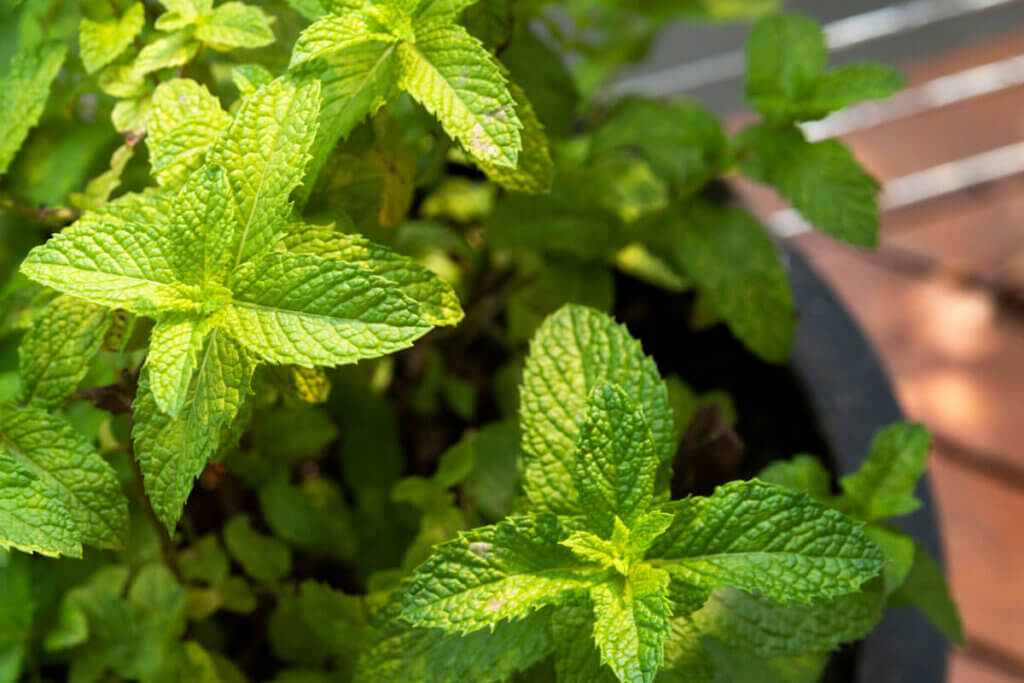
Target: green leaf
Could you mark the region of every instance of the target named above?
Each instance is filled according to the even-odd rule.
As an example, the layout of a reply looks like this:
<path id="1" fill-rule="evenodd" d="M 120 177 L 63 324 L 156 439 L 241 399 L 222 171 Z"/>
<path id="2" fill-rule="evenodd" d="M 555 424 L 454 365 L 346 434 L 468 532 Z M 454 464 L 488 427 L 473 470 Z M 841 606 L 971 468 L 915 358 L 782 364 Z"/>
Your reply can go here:
<path id="1" fill-rule="evenodd" d="M 436 546 L 431 557 L 416 570 L 406 592 L 403 616 L 419 627 L 443 629 L 448 632 L 468 633 L 508 619 L 520 619 L 546 605 L 559 603 L 567 594 L 586 589 L 597 580 L 599 570 L 581 564 L 569 549 L 559 544 L 568 533 L 561 522 L 551 515 L 510 517 L 498 524 L 461 533 L 458 538 Z"/>
<path id="2" fill-rule="evenodd" d="M 197 53 L 199 44 L 192 36 L 191 31 L 179 30 L 156 39 L 141 49 L 133 64 L 133 74 L 135 78 L 140 78 L 152 72 L 184 65 L 190 61 Z"/>
<path id="3" fill-rule="evenodd" d="M 665 663 L 658 680 L 662 683 L 712 683 L 714 679 L 714 666 L 701 641 L 701 636 L 687 616 L 673 618 L 670 622 L 671 635 L 667 640 L 665 646 Z"/>
<path id="4" fill-rule="evenodd" d="M 654 679 L 664 659 L 664 642 L 670 633 L 669 620 L 671 613 L 667 596 L 669 576 L 664 570 L 638 565 L 627 576 L 593 586 L 590 590 L 595 616 L 593 636 L 601 654 L 601 661 L 612 669 L 620 680 L 650 683 Z"/>
<path id="5" fill-rule="evenodd" d="M 316 178 L 338 140 L 347 137 L 356 125 L 375 113 L 396 93 L 400 66 L 394 42 L 371 41 L 352 45 L 326 57 L 297 67 L 296 78 L 316 80 L 322 84 L 322 106 L 318 134 L 311 150 L 312 158 L 303 187 L 299 191 L 300 203 L 304 203 L 312 189 Z"/>
<path id="6" fill-rule="evenodd" d="M 656 475 L 659 463 L 650 429 L 644 415 L 618 385 L 600 384 L 591 391 L 585 405 L 575 446 L 576 455 L 572 472 L 580 503 L 591 528 L 605 538 L 609 537 L 618 518 L 631 528 L 649 508 L 654 491 Z"/>
<path id="7" fill-rule="evenodd" d="M 7 74 L 0 81 L 0 153 L 0 175 L 4 174 L 32 128 L 37 124 L 46 104 L 52 83 L 63 65 L 66 49 L 62 43 L 45 43 L 37 46 L 24 46 L 13 54 Z"/>
<path id="8" fill-rule="evenodd" d="M 210 11 L 213 7 L 213 0 L 159 0 L 169 12 L 173 12 L 188 20 L 193 20 Z"/>
<path id="9" fill-rule="evenodd" d="M 865 581 L 877 575 L 883 564 L 883 555 L 864 534 L 859 523 L 801 494 L 756 481 L 737 481 L 718 487 L 712 497 L 687 499 L 666 504 L 663 509 L 676 515 L 670 529 L 656 541 L 647 555 L 650 562 L 669 571 L 674 577 L 691 584 L 713 589 L 723 585 L 730 585 L 780 602 L 793 601 L 808 603 L 815 599 L 832 597 L 855 591 Z"/>
<path id="10" fill-rule="evenodd" d="M 853 504 L 853 514 L 867 521 L 876 521 L 907 514 L 919 508 L 922 503 L 912 494 L 924 471 L 930 448 L 931 436 L 925 426 L 915 423 L 900 422 L 889 426 L 879 432 L 873 439 L 869 455 L 857 473 L 841 478 L 840 484 L 846 496 Z"/>
<path id="11" fill-rule="evenodd" d="M 558 683 L 613 683 L 619 680 L 609 667 L 604 666 L 594 640 L 595 617 L 592 604 L 587 594 L 563 600 L 551 617 L 551 630 L 555 643 L 555 669 Z"/>
<path id="12" fill-rule="evenodd" d="M 823 32 L 812 18 L 798 14 L 778 14 L 764 17 L 755 24 L 746 45 L 746 99 L 759 111 L 767 117 L 784 117 L 790 105 L 806 98 L 813 92 L 827 65 L 827 51 Z"/>
<path id="13" fill-rule="evenodd" d="M 308 61 L 333 54 L 354 46 L 358 46 L 369 42 L 392 43 L 396 40 L 381 23 L 378 19 L 365 12 L 349 11 L 341 14 L 329 15 L 319 19 L 302 31 L 293 48 L 289 67 L 293 67 Z"/>
<path id="14" fill-rule="evenodd" d="M 151 333 L 150 346 L 145 365 L 148 371 L 150 389 L 159 409 L 172 418 L 176 418 L 187 398 L 187 392 L 198 365 L 198 357 L 203 345 L 206 331 L 200 320 L 193 316 L 183 315 L 166 315 L 157 321 Z"/>
<path id="15" fill-rule="evenodd" d="M 462 144 L 471 157 L 500 166 L 516 168 L 522 143 L 520 132 L 522 124 L 516 112 L 515 103 L 499 67 L 480 43 L 460 26 L 439 22 L 422 24 L 417 27 L 415 44 L 404 42 L 398 44 L 397 51 L 402 67 L 399 85 L 439 120 L 448 135 Z"/>
<path id="16" fill-rule="evenodd" d="M 245 99 L 228 128 L 208 152 L 208 163 L 221 166 L 227 171 L 239 224 L 230 239 L 229 262 L 235 267 L 264 253 L 283 232 L 283 221 L 290 209 L 288 197 L 302 179 L 310 147 L 316 134 L 320 88 L 317 82 L 296 85 L 285 78 L 278 78 Z"/>
<path id="17" fill-rule="evenodd" d="M 248 64 L 235 67 L 232 71 L 232 81 L 239 90 L 242 97 L 247 97 L 263 86 L 271 82 L 274 78 L 271 72 L 264 66 L 257 64 Z"/>
<path id="18" fill-rule="evenodd" d="M 820 500 L 824 500 L 829 497 L 831 490 L 830 475 L 819 459 L 814 456 L 805 454 L 799 454 L 788 460 L 779 460 L 764 468 L 758 473 L 757 478 L 765 482 L 778 485 L 798 492 L 803 491 Z"/>
<path id="19" fill-rule="evenodd" d="M 4 598 L 0 603 L 0 680 L 12 683 L 20 679 L 22 663 L 30 647 L 30 640 L 37 609 L 37 601 L 34 596 L 32 571 L 34 567 L 27 557 L 9 556 L 4 567 L 0 565 L 0 593 Z"/>
<path id="20" fill-rule="evenodd" d="M 144 5 L 140 2 L 136 2 L 117 19 L 103 22 L 96 22 L 86 18 L 82 20 L 79 34 L 80 54 L 87 73 L 93 73 L 118 58 L 134 41 L 145 25 Z"/>
<path id="21" fill-rule="evenodd" d="M 845 66 L 821 77 L 816 84 L 809 102 L 802 105 L 801 120 L 809 120 L 819 118 L 852 104 L 869 99 L 884 99 L 905 87 L 906 78 L 900 71 L 884 65 L 866 63 Z"/>
<path id="22" fill-rule="evenodd" d="M 27 276 L 54 289 L 111 308 L 122 308 L 141 315 L 155 316 L 158 310 L 188 310 L 196 305 L 189 292 L 178 284 L 169 262 L 172 258 L 166 236 L 168 207 L 165 199 L 155 195 L 127 195 L 96 212 L 89 213 L 42 245 L 33 249 L 22 263 L 21 270 Z"/>
<path id="23" fill-rule="evenodd" d="M 772 127 L 759 125 L 744 130 L 739 137 L 739 144 L 744 151 L 740 165 L 742 173 L 753 180 L 771 185 L 784 197 L 814 226 L 845 242 L 858 246 L 873 247 L 878 243 L 879 213 L 876 198 L 879 188 L 878 182 L 864 171 L 844 144 L 833 139 L 810 144 L 795 126 Z"/>
<path id="24" fill-rule="evenodd" d="M 239 219 L 232 201 L 227 175 L 221 167 L 205 166 L 189 176 L 175 199 L 165 240 L 170 241 L 172 236 L 179 241 L 170 243 L 169 260 L 177 280 L 199 290 L 196 294 L 195 313 L 205 314 L 223 305 L 230 293 L 222 285 L 231 266 L 235 234 Z"/>
<path id="25" fill-rule="evenodd" d="M 549 192 L 553 182 L 554 168 L 545 131 L 525 93 L 519 86 L 510 81 L 508 87 L 514 101 L 517 113 L 523 125 L 521 132 L 522 148 L 516 167 L 511 168 L 488 161 L 478 160 L 477 165 L 490 179 L 508 191 L 534 194 Z"/>
<path id="26" fill-rule="evenodd" d="M 234 48 L 256 48 L 265 46 L 274 42 L 274 35 L 270 25 L 270 19 L 260 8 L 235 1 L 231 1 L 218 6 L 209 13 L 204 15 L 195 32 L 195 36 L 199 41 L 209 44 L 214 50 L 228 50 Z"/>
<path id="27" fill-rule="evenodd" d="M 50 302 L 22 339 L 18 352 L 20 389 L 17 402 L 40 408 L 52 408 L 60 406 L 72 394 L 89 371 L 91 360 L 101 348 L 105 336 L 112 323 L 112 317 L 106 311 L 79 299 L 63 295 Z"/>
<path id="28" fill-rule="evenodd" d="M 506 419 L 488 425 L 464 438 L 453 449 L 466 449 L 472 452 L 473 468 L 462 482 L 462 489 L 470 498 L 484 517 L 490 520 L 500 519 L 512 513 L 519 487 L 518 459 L 520 455 L 520 434 L 518 422 L 513 419 Z"/>
<path id="29" fill-rule="evenodd" d="M 729 326 L 734 335 L 762 359 L 771 362 L 783 362 L 789 357 L 795 328 L 794 303 L 785 273 L 770 237 L 746 212 L 721 207 L 702 202 L 694 202 L 672 208 L 659 226 L 665 232 L 661 238 L 668 242 L 670 256 L 697 284 Z"/>
<path id="30" fill-rule="evenodd" d="M 761 657 L 739 649 L 730 647 L 713 637 L 705 636 L 701 642 L 709 660 L 715 668 L 713 683 L 731 683 L 735 681 L 756 680 L 760 683 L 819 683 L 830 656 L 822 653 L 813 653 L 782 657 Z"/>
<path id="31" fill-rule="evenodd" d="M 202 85 L 190 79 L 177 79 L 163 82 L 153 93 L 152 115 L 145 140 L 149 149 L 152 172 L 158 183 L 166 187 L 176 187 L 181 185 L 189 174 L 201 164 L 208 149 L 228 126 L 232 118 L 222 110 L 218 99 Z"/>
<path id="32" fill-rule="evenodd" d="M 259 490 L 260 506 L 267 524 L 275 535 L 299 548 L 331 555 L 342 560 L 349 561 L 356 556 L 357 542 L 350 513 L 346 509 L 339 490 L 332 482 L 318 478 L 312 478 L 299 486 L 291 486 L 284 477 L 277 477 Z"/>
<path id="33" fill-rule="evenodd" d="M 225 526 L 223 533 L 225 545 L 233 558 L 240 564 L 247 574 L 258 581 L 269 584 L 277 583 L 288 574 L 291 568 L 291 555 L 288 547 L 273 538 L 254 531 L 248 517 L 244 515 L 234 516 Z"/>
<path id="34" fill-rule="evenodd" d="M 675 449 L 673 420 L 666 388 L 653 361 L 644 354 L 640 343 L 631 337 L 626 329 L 598 311 L 575 305 L 567 305 L 547 318 L 534 337 L 524 369 L 520 409 L 524 454 L 524 490 L 535 509 L 571 514 L 581 511 L 571 475 L 580 420 L 590 391 L 603 382 L 619 384 L 633 403 L 642 409 L 650 427 L 656 454 L 663 467 L 660 480 L 667 482 L 667 468 Z"/>
<path id="35" fill-rule="evenodd" d="M 682 192 L 693 192 L 705 184 L 725 167 L 727 140 L 716 117 L 698 105 L 686 102 L 667 104 L 649 100 L 628 99 L 617 104 L 607 120 L 595 133 L 590 152 L 594 158 L 626 150 L 639 152 L 661 178 L 674 182 Z"/>
<path id="36" fill-rule="evenodd" d="M 491 629 L 482 629 L 464 635 L 446 634 L 439 630 L 415 628 L 402 619 L 402 590 L 397 590 L 373 617 L 369 642 L 360 654 L 354 678 L 355 683 L 375 683 L 380 680 L 395 683 L 461 683 L 468 680 L 477 683 L 497 683 L 545 658 L 553 648 L 548 622 L 554 616 L 551 609 L 544 609 L 515 621 L 501 621 Z"/>
<path id="37" fill-rule="evenodd" d="M 330 260 L 310 255 L 277 252 L 269 254 L 259 262 L 246 264 L 235 273 L 231 285 L 235 300 L 218 313 L 218 323 L 242 344 L 267 362 L 279 364 L 290 363 L 304 366 L 345 364 L 406 348 L 432 328 L 414 301 L 405 297 L 393 283 L 350 263 Z"/>
<path id="38" fill-rule="evenodd" d="M 65 555 L 81 557 L 83 543 L 104 548 L 120 548 L 128 533 L 128 506 L 114 470 L 81 435 L 60 418 L 38 408 L 18 408 L 10 404 L 0 404 L 0 547 L 53 556 Z"/>
<path id="39" fill-rule="evenodd" d="M 464 314 L 457 296 L 451 286 L 432 271 L 410 258 L 374 243 L 359 235 L 342 233 L 328 228 L 294 223 L 284 243 L 290 252 L 298 254 L 312 254 L 358 266 L 366 271 L 389 281 L 410 299 L 418 304 L 420 314 L 433 325 L 453 325 L 458 323 Z"/>
<path id="40" fill-rule="evenodd" d="M 692 615 L 693 623 L 701 633 L 710 635 L 738 650 L 763 656 L 798 655 L 809 652 L 827 652 L 835 649 L 839 644 L 856 640 L 868 634 L 882 617 L 885 605 L 884 595 L 879 586 L 870 583 L 864 590 L 806 604 L 794 603 L 783 605 L 767 598 L 753 595 L 731 587 L 722 587 L 715 591 L 704 605 Z"/>
<path id="41" fill-rule="evenodd" d="M 915 553 L 915 545 L 913 539 L 901 531 L 878 524 L 869 524 L 864 528 L 865 533 L 885 555 L 885 563 L 882 574 L 886 596 L 890 594 L 903 584 L 913 564 Z"/>
<path id="42" fill-rule="evenodd" d="M 501 60 L 511 73 L 510 82 L 521 88 L 540 122 L 549 135 L 567 139 L 572 135 L 579 98 L 574 82 L 566 67 L 563 58 L 546 43 L 528 31 L 520 31 L 507 45 L 500 55 Z M 527 119 L 520 109 L 525 126 Z M 477 6 L 482 10 L 488 9 L 482 4 Z"/>
<path id="43" fill-rule="evenodd" d="M 546 317 L 568 303 L 583 305 L 604 312 L 609 312 L 613 308 L 615 288 L 612 275 L 608 267 L 599 262 L 590 262 L 570 257 L 550 256 L 526 284 L 509 294 L 506 299 L 506 315 L 509 338 L 515 343 L 528 341 Z"/>
<path id="44" fill-rule="evenodd" d="M 927 616 L 949 641 L 962 647 L 965 643 L 962 625 L 956 605 L 951 596 L 941 568 L 922 545 L 916 543 L 913 563 L 902 585 L 890 597 L 888 606 L 895 607 L 913 606 Z"/>
<path id="45" fill-rule="evenodd" d="M 207 338 L 198 359 L 198 368 L 191 381 L 182 408 L 175 419 L 160 411 L 149 385 L 149 373 L 144 367 L 134 405 L 135 424 L 132 434 L 147 493 L 156 515 L 172 532 L 190 492 L 195 478 L 201 473 L 207 462 L 225 443 L 230 434 L 230 428 L 248 395 L 254 365 L 248 354 L 224 333 L 214 330 Z"/>

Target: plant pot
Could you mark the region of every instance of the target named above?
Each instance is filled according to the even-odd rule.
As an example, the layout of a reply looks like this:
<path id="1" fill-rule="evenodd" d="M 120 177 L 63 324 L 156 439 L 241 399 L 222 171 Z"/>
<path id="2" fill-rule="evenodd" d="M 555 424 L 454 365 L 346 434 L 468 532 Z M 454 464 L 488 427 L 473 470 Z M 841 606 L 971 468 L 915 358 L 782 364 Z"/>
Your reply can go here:
<path id="1" fill-rule="evenodd" d="M 805 389 L 820 427 L 836 460 L 841 475 L 858 469 L 874 434 L 880 427 L 903 418 L 889 381 L 870 344 L 830 288 L 795 248 L 787 247 L 784 252 L 799 318 L 791 366 Z M 854 681 L 858 683 L 944 683 L 946 674 L 947 642 L 916 609 L 888 610 L 880 625 L 862 642 Z M 894 524 L 910 534 L 941 562 L 942 554 L 935 508 L 926 475 L 915 494 L 925 503 L 916 513 L 895 520 Z"/>

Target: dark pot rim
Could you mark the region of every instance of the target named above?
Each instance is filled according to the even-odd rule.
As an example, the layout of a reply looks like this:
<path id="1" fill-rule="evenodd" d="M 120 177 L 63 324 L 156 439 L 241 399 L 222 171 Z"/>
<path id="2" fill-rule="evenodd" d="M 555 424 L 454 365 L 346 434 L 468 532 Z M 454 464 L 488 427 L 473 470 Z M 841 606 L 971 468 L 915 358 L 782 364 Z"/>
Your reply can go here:
<path id="1" fill-rule="evenodd" d="M 903 417 L 887 375 L 871 345 L 829 286 L 793 245 L 787 244 L 782 249 L 795 299 L 798 322 L 791 367 L 806 391 L 823 432 L 843 474 L 857 470 L 877 429 Z M 915 609 L 888 610 L 880 625 L 862 642 L 855 683 L 944 683 L 946 674 L 948 645 L 942 635 Z M 942 548 L 930 485 L 926 474 L 915 493 L 925 504 L 913 514 L 894 520 L 894 524 L 913 536 L 942 564 Z"/>

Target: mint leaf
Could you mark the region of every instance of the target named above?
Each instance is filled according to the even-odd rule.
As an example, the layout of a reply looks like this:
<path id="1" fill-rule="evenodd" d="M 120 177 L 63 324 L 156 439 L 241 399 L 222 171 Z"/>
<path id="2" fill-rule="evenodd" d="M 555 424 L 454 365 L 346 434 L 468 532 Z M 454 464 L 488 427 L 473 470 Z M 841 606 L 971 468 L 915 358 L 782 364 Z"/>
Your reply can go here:
<path id="1" fill-rule="evenodd" d="M 915 544 L 912 538 L 900 531 L 880 524 L 869 524 L 864 528 L 865 533 L 883 553 L 885 560 L 882 575 L 886 595 L 896 590 L 905 580 L 911 568 L 915 554 Z"/>
<path id="2" fill-rule="evenodd" d="M 935 626 L 943 633 L 950 642 L 962 646 L 965 642 L 960 618 L 941 569 L 925 548 L 919 544 L 915 544 L 914 561 L 902 585 L 890 596 L 889 605 L 893 607 L 914 606 L 930 619 Z"/>
<path id="3" fill-rule="evenodd" d="M 406 592 L 403 617 L 420 627 L 442 629 L 448 632 L 467 633 L 509 619 L 520 619 L 546 605 L 559 603 L 567 593 L 585 589 L 597 580 L 598 570 L 581 564 L 569 549 L 558 543 L 569 533 L 562 523 L 551 515 L 510 517 L 494 525 L 461 533 L 458 538 L 438 545 L 429 559 L 416 569 Z"/>
<path id="4" fill-rule="evenodd" d="M 671 613 L 667 596 L 670 575 L 663 570 L 639 564 L 627 576 L 593 586 L 590 590 L 595 616 L 593 636 L 601 655 L 601 659 L 622 681 L 641 681 L 648 683 L 654 680 L 664 658 L 664 642 L 669 634 L 669 620 Z"/>
<path id="5" fill-rule="evenodd" d="M 795 126 L 772 127 L 759 125 L 741 131 L 738 142 L 744 151 L 740 164 L 742 173 L 753 180 L 771 185 L 785 198 L 814 226 L 845 242 L 858 246 L 874 247 L 878 241 L 879 216 L 876 198 L 879 188 L 877 181 L 863 170 L 844 144 L 833 139 L 810 144 Z"/>
<path id="6" fill-rule="evenodd" d="M 746 212 L 715 206 L 702 201 L 675 207 L 657 223 L 662 235 L 656 238 L 667 242 L 667 252 L 683 271 L 693 279 L 737 337 L 763 360 L 776 363 L 786 361 L 790 352 L 796 323 L 793 299 L 783 267 L 770 237 Z"/>
<path id="7" fill-rule="evenodd" d="M 40 408 L 52 408 L 60 406 L 72 394 L 88 372 L 91 360 L 101 348 L 104 338 L 112 323 L 112 317 L 104 310 L 94 305 L 63 294 L 51 301 L 24 336 L 18 348 L 20 389 L 17 402 Z"/>
<path id="8" fill-rule="evenodd" d="M 592 604 L 587 594 L 564 599 L 551 616 L 551 630 L 555 643 L 555 668 L 557 679 L 560 683 L 613 683 L 619 680 L 609 667 L 605 667 L 594 641 L 595 616 Z"/>
<path id="9" fill-rule="evenodd" d="M 205 332 L 202 326 L 203 321 L 192 315 L 163 315 L 152 330 L 150 349 L 145 363 L 149 373 L 150 389 L 158 407 L 171 418 L 177 417 L 187 397 L 187 391 L 198 364 L 198 357 L 204 341 Z"/>
<path id="10" fill-rule="evenodd" d="M 659 462 L 650 429 L 642 411 L 638 410 L 625 392 L 618 385 L 600 384 L 591 391 L 585 405 L 575 446 L 576 456 L 572 473 L 581 506 L 591 528 L 607 539 L 618 519 L 631 528 L 649 508 L 653 494 Z"/>
<path id="11" fill-rule="evenodd" d="M 827 64 L 827 52 L 823 32 L 814 20 L 799 14 L 766 16 L 756 23 L 746 43 L 746 98 L 759 111 L 767 117 L 784 116 L 790 105 L 807 97 L 814 89 Z"/>
<path id="12" fill-rule="evenodd" d="M 806 604 L 795 603 L 783 604 L 729 587 L 718 588 L 703 606 L 692 615 L 693 623 L 701 633 L 710 635 L 736 649 L 764 656 L 798 655 L 810 652 L 829 652 L 842 643 L 857 640 L 870 632 L 881 618 L 885 605 L 884 595 L 879 586 L 870 583 L 864 590 Z"/>
<path id="13" fill-rule="evenodd" d="M 347 262 L 361 267 L 370 273 L 385 278 L 418 304 L 420 313 L 430 323 L 436 325 L 454 325 L 462 319 L 463 313 L 458 297 L 450 285 L 430 270 L 408 257 L 376 244 L 359 235 L 342 233 L 329 228 L 302 224 L 293 224 L 284 243 L 290 252 L 298 254 L 307 253 Z"/>
<path id="14" fill-rule="evenodd" d="M 213 0 L 161 0 L 161 4 L 170 12 L 177 14 L 183 19 L 191 21 L 208 12 L 213 8 Z"/>
<path id="15" fill-rule="evenodd" d="M 922 503 L 912 494 L 924 470 L 930 448 L 931 436 L 925 427 L 915 423 L 895 423 L 880 431 L 873 439 L 869 455 L 857 473 L 842 478 L 839 483 L 847 497 L 853 504 L 854 514 L 869 522 L 907 514 L 917 509 Z"/>
<path id="16" fill-rule="evenodd" d="M 299 191 L 300 203 L 305 203 L 312 189 L 316 178 L 338 140 L 347 137 L 352 130 L 368 116 L 372 116 L 396 93 L 400 66 L 394 42 L 372 41 L 357 43 L 310 63 L 298 65 L 295 70 L 296 78 L 319 80 L 322 85 L 322 106 L 318 134 L 310 151 L 312 156 L 303 186 Z"/>
<path id="17" fill-rule="evenodd" d="M 249 394 L 254 365 L 249 355 L 222 331 L 214 330 L 207 338 L 198 358 L 197 370 L 192 378 L 179 413 L 174 419 L 161 411 L 150 388 L 149 371 L 144 368 L 133 407 L 135 422 L 132 434 L 147 493 L 156 515 L 172 532 L 196 477 L 201 473 L 207 462 L 224 444 L 230 433 L 229 429 Z"/>
<path id="18" fill-rule="evenodd" d="M 107 548 L 119 548 L 128 534 L 128 506 L 114 470 L 84 438 L 62 419 L 37 408 L 21 408 L 4 403 L 0 409 L 0 547 L 53 556 L 66 555 L 80 558 L 83 544 Z"/>
<path id="19" fill-rule="evenodd" d="M 397 590 L 371 620 L 372 629 L 367 647 L 360 654 L 354 677 L 355 683 L 373 683 L 377 681 L 400 683 L 459 683 L 466 681 L 485 683 L 504 681 L 516 672 L 524 670 L 549 655 L 553 647 L 548 623 L 560 610 L 543 609 L 517 621 L 501 621 L 491 629 L 482 629 L 464 635 L 444 633 L 436 629 L 415 628 L 402 619 L 402 590 Z"/>
<path id="20" fill-rule="evenodd" d="M 681 581 L 712 589 L 727 584 L 780 602 L 793 601 L 806 603 L 819 598 L 828 598 L 854 591 L 865 581 L 877 575 L 883 564 L 883 555 L 861 531 L 860 524 L 802 494 L 755 481 L 734 482 L 718 487 L 711 497 L 674 501 L 663 506 L 663 510 L 676 514 L 672 525 L 653 545 L 647 556 L 652 564 L 664 568 Z"/>
<path id="21" fill-rule="evenodd" d="M 149 150 L 152 173 L 160 185 L 167 187 L 177 187 L 183 183 L 190 172 L 196 169 L 202 162 L 208 149 L 230 123 L 231 119 L 222 109 L 217 98 L 202 85 L 192 80 L 179 78 L 164 82 L 153 93 L 152 113 L 145 140 Z"/>
<path id="22" fill-rule="evenodd" d="M 20 680 L 22 663 L 29 650 L 34 621 L 36 617 L 37 605 L 33 588 L 32 571 L 33 567 L 26 558 L 8 556 L 4 564 L 0 564 L 0 594 L 5 598 L 0 604 L 0 680 L 13 681 Z"/>
<path id="23" fill-rule="evenodd" d="M 831 490 L 830 475 L 819 459 L 814 456 L 800 453 L 789 460 L 779 460 L 766 467 L 758 473 L 757 478 L 764 482 L 778 485 L 799 492 L 806 492 L 816 499 L 823 500 L 829 497 Z"/>
<path id="24" fill-rule="evenodd" d="M 641 408 L 649 424 L 657 457 L 663 465 L 659 480 L 667 483 L 667 468 L 674 451 L 673 421 L 666 388 L 653 361 L 644 355 L 641 345 L 629 335 L 628 331 L 605 314 L 578 305 L 567 305 L 547 318 L 535 334 L 524 369 L 520 410 L 524 454 L 524 490 L 535 509 L 573 514 L 581 510 L 571 475 L 576 440 L 587 396 L 593 388 L 604 382 L 619 384 L 634 403 Z"/>
<path id="25" fill-rule="evenodd" d="M 37 123 L 43 112 L 52 84 L 63 64 L 66 52 L 65 45 L 58 43 L 46 43 L 36 46 L 23 46 L 11 58 L 8 72 L 0 81 L 0 161 L 0 175 L 6 172 L 11 162 L 25 140 L 29 132 Z"/>
<path id="26" fill-rule="evenodd" d="M 713 637 L 705 636 L 701 643 L 709 661 L 715 668 L 713 683 L 730 683 L 743 680 L 756 680 L 760 683 L 819 683 L 829 659 L 828 654 L 818 653 L 801 654 L 797 656 L 762 657 L 727 645 Z"/>
<path id="27" fill-rule="evenodd" d="M 294 86 L 285 79 L 276 79 L 245 99 L 228 128 L 208 152 L 208 164 L 220 166 L 226 170 L 239 223 L 229 241 L 229 263 L 235 267 L 264 253 L 281 233 L 281 224 L 289 212 L 288 197 L 302 179 L 310 147 L 316 134 L 320 87 L 317 81 Z"/>
<path id="28" fill-rule="evenodd" d="M 274 36 L 268 16 L 258 7 L 247 5 L 241 2 L 232 1 L 224 3 L 203 16 L 194 34 L 198 40 L 208 44 L 215 50 L 229 50 L 233 48 L 256 48 L 265 46 L 274 42 Z"/>
<path id="29" fill-rule="evenodd" d="M 240 564 L 247 574 L 258 581 L 269 584 L 276 583 L 289 573 L 291 566 L 291 555 L 288 547 L 271 537 L 258 533 L 252 529 L 249 517 L 240 514 L 226 523 L 223 533 L 225 546 L 233 558 Z"/>
<path id="30" fill-rule="evenodd" d="M 339 15 L 328 15 L 317 20 L 303 31 L 294 45 L 289 66 L 293 67 L 308 61 L 336 53 L 347 48 L 370 42 L 393 43 L 395 39 L 375 17 L 363 12 L 346 12 Z"/>
<path id="31" fill-rule="evenodd" d="M 747 67 L 746 84 L 746 99 L 771 122 L 816 120 L 859 100 L 885 98 L 903 87 L 906 79 L 896 69 L 874 64 L 854 64 L 826 74 L 827 52 L 824 33 L 814 20 L 798 13 L 765 17 L 755 25 L 746 46 Z"/>
<path id="32" fill-rule="evenodd" d="M 822 118 L 827 114 L 863 100 L 886 98 L 903 88 L 906 82 L 905 76 L 897 70 L 883 65 L 866 63 L 845 66 L 821 77 L 816 84 L 809 102 L 803 106 L 802 120 Z"/>
<path id="33" fill-rule="evenodd" d="M 292 363 L 304 366 L 352 363 L 360 359 L 382 355 L 408 347 L 430 329 L 430 325 L 419 313 L 416 303 L 404 296 L 394 284 L 353 264 L 303 254 L 271 253 L 258 262 L 246 264 L 235 274 L 231 286 L 235 300 L 219 312 L 218 322 L 238 341 L 268 363 Z"/>
<path id="34" fill-rule="evenodd" d="M 134 148 L 126 144 L 117 148 L 111 156 L 109 169 L 90 180 L 83 193 L 72 193 L 69 198 L 71 205 L 86 210 L 94 210 L 102 208 L 109 200 L 112 193 L 120 186 L 122 176 L 127 165 L 131 160 L 134 154 Z"/>
<path id="35" fill-rule="evenodd" d="M 142 30 L 145 24 L 144 5 L 140 2 L 136 2 L 123 13 L 119 18 L 102 22 L 96 22 L 86 18 L 82 19 L 79 36 L 80 54 L 87 73 L 92 73 L 114 61 L 131 45 Z"/>
<path id="36" fill-rule="evenodd" d="M 472 157 L 499 166 L 516 167 L 522 143 L 520 133 L 522 125 L 500 69 L 479 41 L 459 26 L 438 21 L 417 26 L 415 43 L 403 42 L 398 44 L 397 53 L 403 67 L 398 84 L 440 121 L 446 133 L 461 143 Z"/>
<path id="37" fill-rule="evenodd" d="M 523 146 L 514 169 L 489 161 L 478 160 L 477 164 L 488 177 L 506 190 L 533 194 L 550 192 L 554 175 L 554 167 L 545 131 L 524 91 L 510 80 L 508 87 L 515 104 L 516 111 L 522 123 L 521 136 Z"/>
<path id="38" fill-rule="evenodd" d="M 33 249 L 22 263 L 21 271 L 34 280 L 58 290 L 110 308 L 122 308 L 141 315 L 154 316 L 159 309 L 186 310 L 194 305 L 189 292 L 179 285 L 169 264 L 171 247 L 164 236 L 167 229 L 166 205 L 163 199 L 155 196 L 131 195 L 122 198 L 98 212 L 87 214 L 43 245 Z"/>
<path id="39" fill-rule="evenodd" d="M 135 79 L 139 79 L 153 72 L 183 65 L 189 62 L 196 54 L 200 44 L 194 38 L 191 31 L 185 30 L 177 30 L 151 42 L 141 49 L 132 66 L 132 74 Z"/>

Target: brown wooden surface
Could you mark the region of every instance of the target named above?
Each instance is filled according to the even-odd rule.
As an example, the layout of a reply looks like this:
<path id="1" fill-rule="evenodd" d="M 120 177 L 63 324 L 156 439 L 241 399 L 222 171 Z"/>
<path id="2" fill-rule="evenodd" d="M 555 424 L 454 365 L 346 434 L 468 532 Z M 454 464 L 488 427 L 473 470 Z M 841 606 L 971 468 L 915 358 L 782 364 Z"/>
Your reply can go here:
<path id="1" fill-rule="evenodd" d="M 885 214 L 881 247 L 875 252 L 847 247 L 817 233 L 795 239 L 859 321 L 889 372 L 901 404 L 910 418 L 924 421 L 938 436 L 929 466 L 938 507 L 953 592 L 961 608 L 969 646 L 950 655 L 950 683 L 1004 683 L 1024 681 L 1024 294 L 1024 179 L 1021 175 Z M 846 138 L 858 158 L 882 181 L 1024 140 L 1024 88 L 1013 88 L 852 134 Z M 1024 31 L 1003 39 L 906 68 L 913 83 L 1024 52 Z M 775 194 L 741 181 L 736 186 L 762 218 L 784 205 Z"/>

